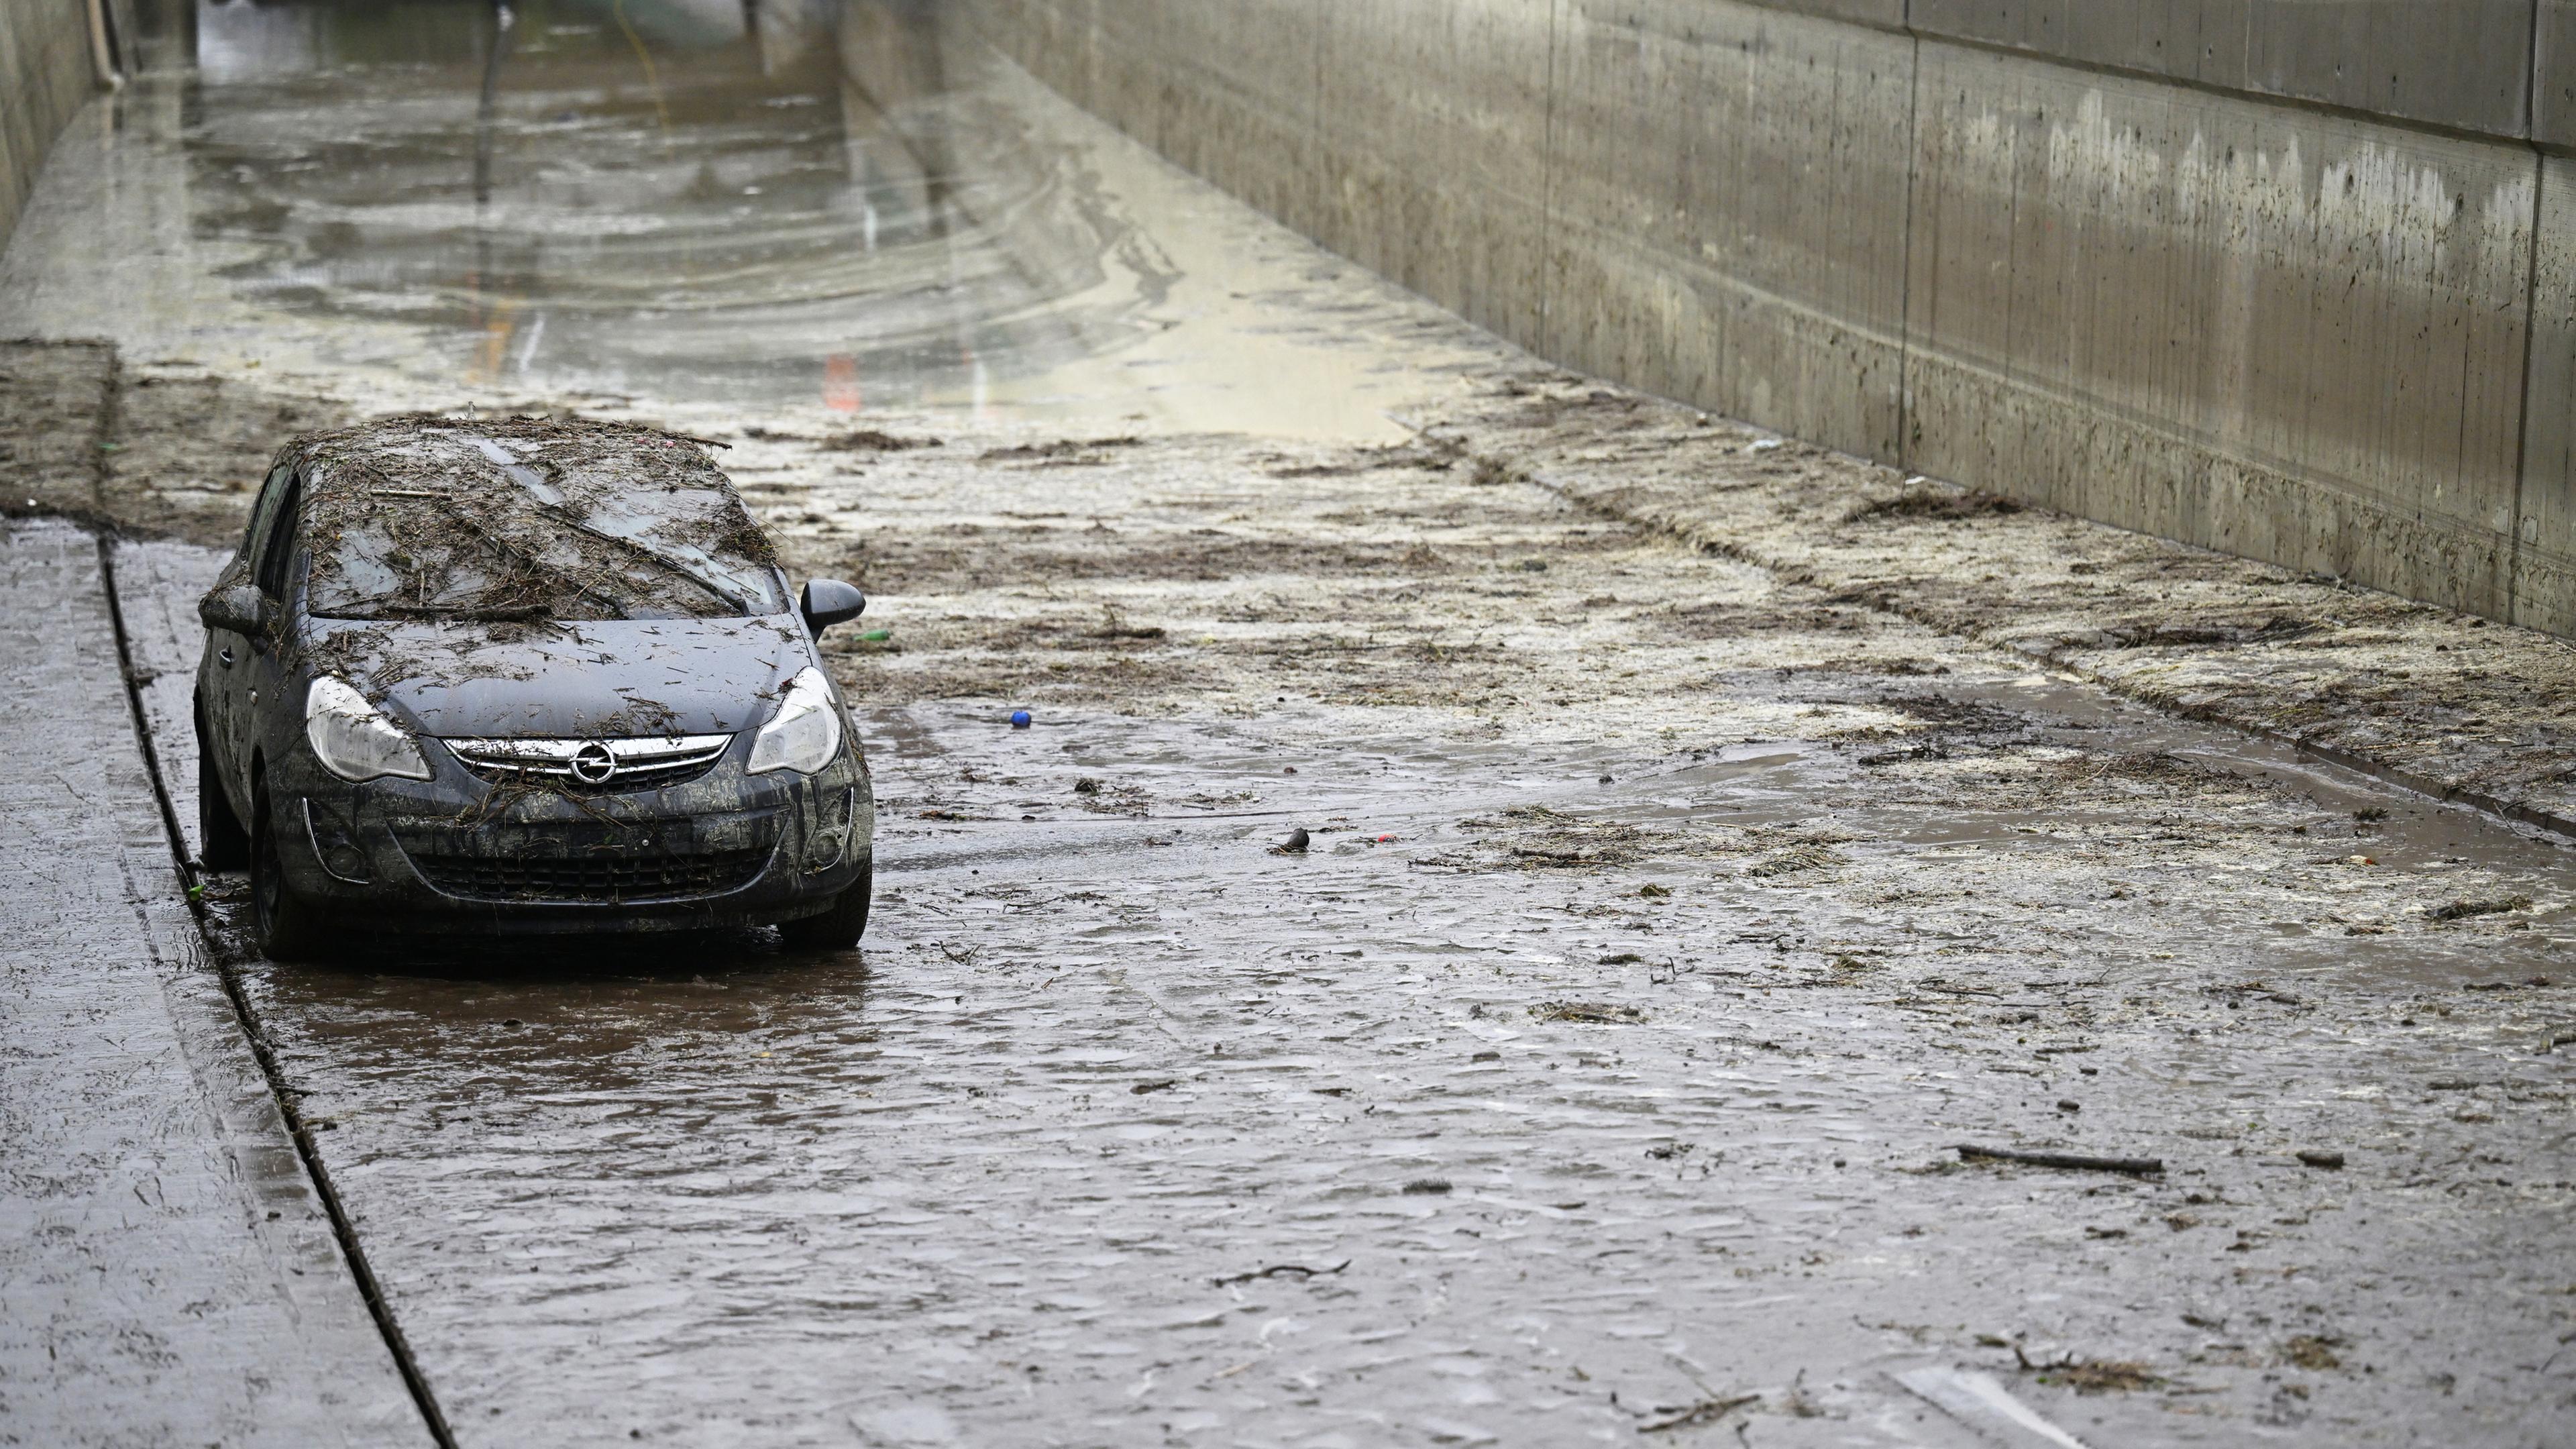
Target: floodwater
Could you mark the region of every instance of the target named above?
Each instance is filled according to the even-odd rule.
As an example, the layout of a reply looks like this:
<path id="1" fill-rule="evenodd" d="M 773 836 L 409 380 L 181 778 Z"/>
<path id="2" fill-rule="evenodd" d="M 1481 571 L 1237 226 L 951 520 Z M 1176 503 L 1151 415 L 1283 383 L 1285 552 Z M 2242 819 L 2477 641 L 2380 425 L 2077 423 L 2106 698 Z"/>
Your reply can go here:
<path id="1" fill-rule="evenodd" d="M 1457 394 L 1456 372 L 1502 351 L 1463 325 L 1431 323 L 1402 294 L 1276 229 L 1040 88 L 975 38 L 965 7 L 917 0 L 544 0 L 517 6 L 447 0 L 387 4 L 148 0 L 156 65 L 57 151 L 55 176 L 0 265 L 0 334 L 116 337 L 136 364 L 176 361 L 321 379 L 385 405 L 554 400 L 820 407 L 845 414 L 956 408 L 980 417 L 1385 441 L 1403 435 L 1389 414 Z"/>
<path id="2" fill-rule="evenodd" d="M 156 425 L 155 468 L 110 463 L 102 507 L 225 473 L 180 451 L 193 400 L 621 404 L 711 433 L 797 574 L 859 580 L 884 639 L 831 636 L 882 797 L 877 914 L 862 952 L 788 955 L 769 934 L 441 954 L 376 943 L 342 964 L 278 967 L 240 951 L 238 878 L 210 879 L 211 935 L 458 1444 L 1281 1445 L 1664 1443 L 1962 1446 L 2015 1432 L 1906 1387 L 1917 1373 L 1990 1373 L 2084 1444 L 2549 1444 L 2576 1405 L 2567 1009 L 2566 847 L 2103 692 L 1568 502 L 1387 418 L 1466 391 L 1576 418 L 1590 393 L 1262 223 L 992 61 L 947 5 L 528 5 L 212 5 L 153 11 L 160 64 L 69 138 L 0 269 L 0 331 L 117 339 L 130 376 L 112 426 Z M 193 820 L 187 692 L 209 549 L 129 540 L 113 550 L 136 687 L 176 819 Z M 2162 1158 L 2149 1178 L 1962 1164 L 1958 1143 Z M 1612 417 L 1582 451 L 1662 468 Z M 1693 436 L 1744 449 L 1751 435 L 1697 418 Z"/>
<path id="3" fill-rule="evenodd" d="M 867 523 L 872 557 L 911 560 L 879 606 L 908 652 L 843 654 L 881 794 L 878 913 L 861 953 L 790 956 L 761 934 L 571 951 L 552 947 L 236 970 L 460 1441 L 1036 1445 L 1710 1442 L 1961 1447 L 1993 1441 L 1900 1385 L 1915 1372 L 1986 1371 L 2092 1445 L 2445 1442 L 2539 1445 L 2566 1392 L 2555 1269 L 2569 1251 L 2555 993 L 2519 984 L 2565 970 L 2564 848 L 2210 727 L 2177 722 L 1990 653 L 1454 473 L 1332 472 L 1335 454 L 1267 455 L 1257 484 L 1212 439 L 1021 477 L 949 443 L 849 480 L 826 448 L 773 438 L 740 444 L 743 471 L 833 514 L 786 545 L 817 570 L 833 523 Z M 1961 1166 L 1958 1142 L 2162 1158 L 2153 1179 Z M 976 660 L 1050 684 L 1025 732 L 964 687 Z M 2442 924 L 2428 907 L 2519 896 L 2524 906 Z M 1167 637 L 1104 642 L 1091 629 L 1110 609 Z M 1000 512 L 1042 485 L 1055 520 Z M 1357 544 L 1418 562 L 1387 578 Z M 972 527 L 982 546 L 921 556 Z"/>
<path id="4" fill-rule="evenodd" d="M 2064 1358 L 2146 1363 L 2194 1398 L 2065 1399 L 2050 1414 L 2111 1444 L 2232 1443 L 2251 1417 L 2288 1442 L 2359 1443 L 2362 1418 L 2460 1384 L 2482 1426 L 2460 1442 L 2522 1443 L 2541 1353 L 2499 1361 L 2501 1319 L 2538 1331 L 2547 1314 L 2445 1304 L 2461 1275 L 2522 1285 L 2565 1236 L 2503 1206 L 2560 1169 L 2533 1130 L 2564 1073 L 2495 1059 L 2496 1021 L 2396 1023 L 2415 994 L 2550 965 L 2551 945 L 2489 934 L 2351 946 L 2280 920 L 2300 892 L 2195 890 L 2208 857 L 2104 845 L 2143 834 L 2111 798 L 2046 818 L 1882 795 L 1846 755 L 1789 741 L 1676 753 L 1427 739 L 1351 713 L 1297 709 L 1239 724 L 1072 717 L 1016 734 L 982 711 L 926 707 L 870 721 L 883 786 L 913 820 L 887 833 L 878 920 L 863 956 L 786 958 L 755 937 L 619 959 L 512 958 L 367 971 L 250 968 L 252 983 L 449 1409 L 466 1441 L 940 1444 L 1610 1442 L 1751 1395 L 1759 1444 L 1980 1443 L 1887 1382 L 1924 1366 Z M 1828 876 L 1712 874 L 1688 839 L 1815 826 L 1821 808 L 1858 861 Z M 1955 1169 L 1951 1143 L 2030 1141 L 2170 1162 L 2158 1181 Z M 1531 806 L 1560 812 L 1542 845 L 1612 842 L 1611 865 L 1551 871 L 1482 855 Z M 2389 1378 L 2329 1385 L 2261 1372 L 2303 1337 Z M 2197 811 L 2208 829 L 2317 818 L 2319 801 L 2238 796 Z M 1133 819 L 1081 814 L 1083 777 L 1152 801 Z M 2090 747 L 2134 759 L 2168 730 L 2131 717 Z M 2289 1152 L 2326 1143 L 2355 1153 L 2357 1182 L 2298 1167 Z M 2447 820 L 2399 848 L 2444 848 L 2480 827 Z M 1268 851 L 1294 821 L 1318 831 L 1304 858 Z M 1674 836 L 1625 858 L 1614 845 L 1640 824 Z"/>

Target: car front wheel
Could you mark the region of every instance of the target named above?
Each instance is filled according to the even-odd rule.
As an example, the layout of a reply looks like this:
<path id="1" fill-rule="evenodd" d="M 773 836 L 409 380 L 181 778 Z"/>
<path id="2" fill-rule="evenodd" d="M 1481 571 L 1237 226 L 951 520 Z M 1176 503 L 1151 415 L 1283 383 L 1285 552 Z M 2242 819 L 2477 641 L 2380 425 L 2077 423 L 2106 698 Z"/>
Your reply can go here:
<path id="1" fill-rule="evenodd" d="M 292 892 L 284 879 L 277 830 L 263 789 L 256 804 L 254 824 L 250 832 L 253 923 L 259 949 L 266 958 L 282 963 L 314 959 L 323 953 L 328 932 L 319 907 Z"/>
<path id="2" fill-rule="evenodd" d="M 779 928 L 784 942 L 794 948 L 826 950 L 852 949 L 859 943 L 868 919 L 872 895 L 873 859 L 860 870 L 858 878 L 835 898 L 831 907 L 821 914 L 783 922 Z"/>

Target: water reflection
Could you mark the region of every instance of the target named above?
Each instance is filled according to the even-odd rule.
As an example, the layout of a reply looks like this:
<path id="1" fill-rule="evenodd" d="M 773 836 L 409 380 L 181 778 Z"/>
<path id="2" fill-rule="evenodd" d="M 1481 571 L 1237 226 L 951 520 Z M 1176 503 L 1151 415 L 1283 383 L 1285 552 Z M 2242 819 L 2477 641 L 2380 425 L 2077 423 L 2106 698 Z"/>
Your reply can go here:
<path id="1" fill-rule="evenodd" d="M 503 9 L 486 0 L 138 0 L 143 71 L 64 135 L 0 262 L 0 335 L 113 338 L 138 362 L 240 368 L 388 406 L 632 398 L 653 407 L 947 409 L 1082 429 L 1211 430 L 1368 442 L 1408 436 L 1390 415 L 1437 405 L 1522 357 L 1425 302 L 1317 250 L 1057 97 L 980 43 L 960 6 L 923 0 L 549 0 Z"/>
<path id="2" fill-rule="evenodd" d="M 546 0 L 516 8 L 482 3 L 200 3 L 196 23 L 199 87 L 188 144 L 198 235 L 239 255 L 224 275 L 265 306 L 410 322 L 470 381 L 750 400 L 821 391 L 842 406 L 911 402 L 971 388 L 980 359 L 1005 358 L 1020 371 L 1123 347 L 1139 329 L 1133 290 L 1072 302 L 1100 285 L 1121 227 L 1075 193 L 1077 182 L 984 100 L 949 83 L 989 64 L 939 5 Z"/>

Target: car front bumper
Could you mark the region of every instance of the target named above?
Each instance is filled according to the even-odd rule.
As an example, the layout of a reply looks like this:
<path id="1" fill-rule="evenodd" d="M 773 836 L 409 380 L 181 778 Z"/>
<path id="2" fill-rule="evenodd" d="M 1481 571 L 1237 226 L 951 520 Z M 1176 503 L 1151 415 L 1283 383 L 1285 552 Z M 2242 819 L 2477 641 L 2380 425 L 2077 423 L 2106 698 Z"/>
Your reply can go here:
<path id="1" fill-rule="evenodd" d="M 821 913 L 861 877 L 871 860 L 875 805 L 867 772 L 850 749 L 816 775 L 745 773 L 746 733 L 702 776 L 684 783 L 632 791 L 571 792 L 550 786 L 488 782 L 438 747 L 427 747 L 433 777 L 426 781 L 385 778 L 352 785 L 331 775 L 301 749 L 279 763 L 267 784 L 284 885 L 361 930 L 440 933 L 581 934 L 767 925 Z"/>

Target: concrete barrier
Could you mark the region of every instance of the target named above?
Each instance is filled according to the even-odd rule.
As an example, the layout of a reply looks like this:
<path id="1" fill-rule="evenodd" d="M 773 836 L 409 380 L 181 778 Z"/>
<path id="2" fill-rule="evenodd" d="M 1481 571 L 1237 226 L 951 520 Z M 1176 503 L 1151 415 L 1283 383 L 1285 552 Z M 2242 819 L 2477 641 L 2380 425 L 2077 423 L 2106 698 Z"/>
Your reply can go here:
<path id="1" fill-rule="evenodd" d="M 999 46 L 1067 96 L 1324 244 L 1553 359 L 1853 452 L 2107 521 L 2565 633 L 2576 627 L 2576 210 L 2576 0 L 2186 0 L 2144 8 L 2060 0 L 1479 0 L 976 0 L 979 23 Z"/>
<path id="2" fill-rule="evenodd" d="M 2555 155 L 2545 158 L 2541 181 L 2531 328 L 2531 358 L 2515 558 L 2516 621 L 2566 636 L 2576 636 L 2576 159 Z"/>
<path id="3" fill-rule="evenodd" d="M 1908 353 L 1910 466 L 2155 533 L 2308 570 L 2366 576 L 2373 585 L 2498 617 L 2508 615 L 2536 158 L 2526 148 L 2425 134 L 2144 81 L 2037 66 L 2017 57 L 1926 42 L 1920 60 Z"/>
<path id="4" fill-rule="evenodd" d="M 2576 0 L 2540 0 L 2537 14 L 2533 94 L 2535 113 L 2532 130 L 2536 139 L 2561 149 L 2576 147 Z"/>
<path id="5" fill-rule="evenodd" d="M 1901 35 L 1780 11 L 1679 0 L 1567 0 L 1557 48 L 1547 327 L 1536 334 L 1535 349 L 1573 365 L 1870 457 L 1895 458 L 1902 448 L 1908 176 L 1913 44 Z"/>
<path id="6" fill-rule="evenodd" d="M 88 0 L 0 0 L 0 246 L 4 246 L 55 138 L 77 110 L 97 91 L 98 70 Z"/>
<path id="7" fill-rule="evenodd" d="M 2314 101 L 2373 114 L 2504 136 L 2527 136 L 2534 0 L 2162 0 L 2155 4 L 2104 3 L 2100 0 L 1911 0 L 1908 24 L 1920 35 L 2008 48 L 2052 60 L 2112 68 L 2234 92 Z"/>

